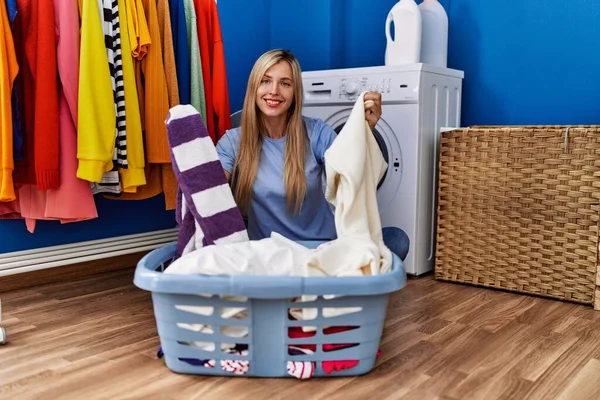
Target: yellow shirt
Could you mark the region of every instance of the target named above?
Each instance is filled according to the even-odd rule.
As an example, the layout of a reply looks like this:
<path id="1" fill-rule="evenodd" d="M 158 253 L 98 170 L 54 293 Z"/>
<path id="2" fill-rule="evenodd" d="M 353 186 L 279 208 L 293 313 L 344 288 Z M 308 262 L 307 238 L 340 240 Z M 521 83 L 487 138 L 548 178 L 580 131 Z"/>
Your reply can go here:
<path id="1" fill-rule="evenodd" d="M 133 58 L 140 60 L 146 55 L 151 44 L 151 38 L 143 8 L 140 0 L 126 0 L 127 8 L 127 23 L 128 27 L 130 44 Z"/>
<path id="2" fill-rule="evenodd" d="M 109 171 L 114 167 L 112 162 L 115 145 L 115 134 L 116 120 L 113 91 L 101 20 L 97 0 L 81 0 L 81 20 L 80 69 L 78 99 L 79 114 L 78 121 L 77 156 L 79 161 L 77 176 L 81 179 L 92 182 L 101 182 L 103 173 Z"/>
<path id="3" fill-rule="evenodd" d="M 125 0 L 118 0 L 120 28 L 123 73 L 125 96 L 126 132 L 128 169 L 119 169 L 122 179 L 123 191 L 127 193 L 132 193 L 136 192 L 136 187 L 141 186 L 146 184 L 144 168 L 145 164 L 140 109 L 137 91 L 130 39 L 130 35 L 128 27 L 130 15 L 128 5 Z M 129 4 L 133 0 L 127 0 Z"/>

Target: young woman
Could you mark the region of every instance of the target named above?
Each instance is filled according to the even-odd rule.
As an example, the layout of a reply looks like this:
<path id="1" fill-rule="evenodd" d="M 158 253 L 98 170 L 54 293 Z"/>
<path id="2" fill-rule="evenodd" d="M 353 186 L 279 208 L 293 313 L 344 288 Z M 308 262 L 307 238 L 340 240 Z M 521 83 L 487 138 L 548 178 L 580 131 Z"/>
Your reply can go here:
<path id="1" fill-rule="evenodd" d="M 256 240 L 269 237 L 273 230 L 292 240 L 331 240 L 336 238 L 334 215 L 324 195 L 322 182 L 325 166 L 324 154 L 336 137 L 336 132 L 321 120 L 302 117 L 303 92 L 300 66 L 295 56 L 288 51 L 279 49 L 266 52 L 256 61 L 249 78 L 242 114 L 241 126 L 227 131 L 217 144 L 217 151 L 226 174 L 232 185 L 235 200 L 248 221 L 248 232 L 250 239 Z M 399 228 L 383 228 L 384 243 L 403 260 L 407 255 L 409 243 L 407 235 Z M 374 104 L 366 110 L 366 120 L 373 130 L 381 115 L 381 94 L 369 91 L 364 97 L 365 101 L 372 100 Z"/>

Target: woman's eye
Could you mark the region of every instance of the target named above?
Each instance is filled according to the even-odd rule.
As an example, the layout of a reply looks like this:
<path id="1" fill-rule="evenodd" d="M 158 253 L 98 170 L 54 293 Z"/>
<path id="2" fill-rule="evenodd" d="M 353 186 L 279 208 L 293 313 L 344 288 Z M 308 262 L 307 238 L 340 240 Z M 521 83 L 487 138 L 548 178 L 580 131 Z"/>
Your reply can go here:
<path id="1" fill-rule="evenodd" d="M 285 82 L 281 82 L 281 85 L 285 87 L 289 87 L 291 86 L 290 83 L 283 81 Z"/>
<path id="2" fill-rule="evenodd" d="M 268 84 L 269 82 L 269 80 L 268 79 L 264 79 L 260 82 L 263 84 Z"/>

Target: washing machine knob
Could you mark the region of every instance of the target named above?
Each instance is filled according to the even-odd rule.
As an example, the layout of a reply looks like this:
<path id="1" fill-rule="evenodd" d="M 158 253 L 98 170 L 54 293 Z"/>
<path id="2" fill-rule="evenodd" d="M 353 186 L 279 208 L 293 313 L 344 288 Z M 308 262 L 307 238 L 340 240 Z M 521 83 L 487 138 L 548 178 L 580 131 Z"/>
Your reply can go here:
<path id="1" fill-rule="evenodd" d="M 346 84 L 346 93 L 352 95 L 357 93 L 360 87 L 359 83 L 356 81 L 351 81 Z"/>

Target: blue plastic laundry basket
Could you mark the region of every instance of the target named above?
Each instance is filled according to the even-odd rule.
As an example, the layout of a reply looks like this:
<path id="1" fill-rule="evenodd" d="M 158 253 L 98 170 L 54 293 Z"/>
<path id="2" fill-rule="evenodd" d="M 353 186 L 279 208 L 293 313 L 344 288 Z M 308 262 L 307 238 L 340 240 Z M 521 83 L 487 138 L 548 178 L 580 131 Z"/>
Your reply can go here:
<path id="1" fill-rule="evenodd" d="M 209 375 L 238 376 L 219 368 L 193 365 L 183 360 L 215 360 L 217 365 L 223 360 L 248 360 L 249 368 L 245 376 L 260 377 L 291 377 L 287 372 L 288 361 L 312 361 L 315 368 L 314 376 L 351 376 L 365 374 L 374 367 L 385 320 L 388 295 L 406 285 L 406 276 L 403 263 L 394 255 L 391 273 L 368 277 L 315 277 L 309 278 L 290 276 L 220 276 L 163 274 L 164 270 L 175 256 L 175 242 L 151 252 L 141 259 L 135 271 L 134 284 L 138 287 L 151 292 L 159 336 L 167 367 L 177 373 Z M 317 318 L 312 320 L 293 320 L 288 309 L 307 307 L 319 310 Z M 323 362 L 351 360 L 359 363 L 351 369 L 326 373 Z M 226 307 L 246 308 L 247 318 L 242 320 L 222 318 L 221 310 Z M 248 326 L 248 336 L 241 338 L 234 338 L 223 334 L 220 328 L 227 326 Z M 247 356 L 228 354 L 220 349 L 222 343 L 247 345 Z M 356 312 L 334 317 L 323 317 L 322 310 L 330 307 L 353 307 Z M 316 327 L 313 337 L 291 338 L 289 333 L 307 326 Z M 212 335 L 186 329 L 183 324 L 200 324 L 213 326 Z M 191 306 L 213 307 L 214 312 L 208 316 L 184 311 Z M 290 355 L 289 346 L 309 347 L 314 350 L 314 354 Z M 195 342 L 214 342 L 214 351 L 208 351 L 189 344 Z M 234 295 L 248 298 L 243 302 L 223 300 L 219 295 Z M 303 295 L 318 295 L 317 301 L 305 302 L 292 301 Z M 298 242 L 310 249 L 324 242 Z M 344 344 L 344 348 L 331 351 L 332 344 Z M 330 334 L 337 327 L 342 327 L 343 332 Z M 327 295 L 343 296 L 326 300 Z"/>

